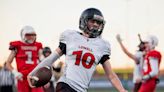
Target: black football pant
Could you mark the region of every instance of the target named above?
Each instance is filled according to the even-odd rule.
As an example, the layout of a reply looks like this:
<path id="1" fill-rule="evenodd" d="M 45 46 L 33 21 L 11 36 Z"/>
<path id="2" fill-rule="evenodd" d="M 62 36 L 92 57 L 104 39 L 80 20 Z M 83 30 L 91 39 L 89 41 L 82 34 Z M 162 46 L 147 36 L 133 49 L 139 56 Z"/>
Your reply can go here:
<path id="1" fill-rule="evenodd" d="M 63 82 L 59 82 L 58 84 L 57 82 L 56 91 L 57 92 L 78 92 L 76 91 L 67 84 Z"/>

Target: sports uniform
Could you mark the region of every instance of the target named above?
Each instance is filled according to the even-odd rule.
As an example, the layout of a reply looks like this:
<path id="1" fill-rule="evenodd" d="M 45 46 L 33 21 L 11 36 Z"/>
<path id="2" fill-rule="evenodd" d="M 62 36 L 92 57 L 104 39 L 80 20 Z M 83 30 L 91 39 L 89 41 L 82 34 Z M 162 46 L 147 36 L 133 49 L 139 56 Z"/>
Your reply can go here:
<path id="1" fill-rule="evenodd" d="M 96 66 L 100 63 L 104 63 L 100 61 L 103 58 L 108 58 L 108 57 L 110 54 L 110 47 L 109 43 L 105 41 L 99 37 L 95 38 L 87 38 L 83 36 L 78 32 L 73 30 L 74 31 L 66 31 L 61 35 L 60 42 L 66 44 L 66 49 L 65 47 L 66 53 L 66 63 L 64 72 L 63 76 L 59 79 L 59 82 L 63 82 L 66 83 L 79 92 L 85 92 L 88 88 L 89 83 L 91 79 L 92 75 L 95 70 Z"/>
<path id="2" fill-rule="evenodd" d="M 10 51 L 16 53 L 12 55 L 12 58 L 15 58 L 17 67 L 17 70 L 13 69 L 10 69 L 15 76 L 18 80 L 17 88 L 18 92 L 43 92 L 42 88 L 31 88 L 28 83 L 27 79 L 27 75 L 36 67 L 39 62 L 39 53 L 42 48 L 42 44 L 40 42 L 36 42 L 35 40 L 36 38 L 32 40 L 28 40 L 25 35 L 36 35 L 34 31 L 31 26 L 26 26 L 22 29 L 21 33 L 21 37 L 25 40 L 19 41 L 14 41 L 10 42 L 9 50 L 12 50 Z M 8 63 L 12 64 L 10 63 L 14 60 L 10 59 L 11 56 L 9 56 L 9 57 Z"/>
<path id="3" fill-rule="evenodd" d="M 57 92 L 86 92 L 89 86 L 90 81 L 93 73 L 95 70 L 97 64 L 101 63 L 106 73 L 107 77 L 117 89 L 118 91 L 123 92 L 127 92 L 122 86 L 118 78 L 112 70 L 110 65 L 109 58 L 111 49 L 110 48 L 110 44 L 106 41 L 101 38 L 101 34 L 103 30 L 105 22 L 102 14 L 98 9 L 92 8 L 87 8 L 82 14 L 80 18 L 79 24 L 79 28 L 83 31 L 81 33 L 78 31 L 73 30 L 69 30 L 65 31 L 61 34 L 59 42 L 59 46 L 51 55 L 46 58 L 29 74 L 28 79 L 29 83 L 31 87 L 35 87 L 30 80 L 35 80 L 33 77 L 38 68 L 45 66 L 51 66 L 55 60 L 56 61 L 61 55 L 65 54 L 65 64 L 64 73 L 59 80 L 57 84 L 56 91 Z"/>
<path id="4" fill-rule="evenodd" d="M 144 59 L 143 72 L 143 76 L 145 76 L 149 75 L 151 78 L 148 79 L 143 82 L 139 92 L 154 92 L 156 87 L 156 79 L 158 78 L 158 74 L 153 76 L 151 75 L 152 69 L 153 71 L 152 67 L 153 67 L 150 63 L 150 59 L 154 59 L 157 60 L 152 62 L 156 62 L 156 63 L 158 67 L 157 66 L 156 71 L 158 71 L 161 60 L 161 56 L 160 52 L 159 52 L 155 50 L 152 50 L 154 51 L 150 51 L 149 54 L 148 52 Z"/>
<path id="5" fill-rule="evenodd" d="M 123 50 L 123 52 L 133 60 L 135 61 L 135 64 L 133 72 L 133 81 L 134 85 L 133 92 L 138 92 L 139 89 L 141 85 L 142 71 L 143 61 L 144 53 L 143 49 L 144 51 L 144 47 L 143 44 L 145 43 L 141 42 L 140 45 L 137 47 L 139 47 L 139 51 L 138 49 L 135 54 L 133 54 L 130 52 L 129 52 L 127 48 L 123 45 L 122 40 L 119 34 L 117 34 L 116 38 L 120 45 L 122 50 Z"/>
<path id="6" fill-rule="evenodd" d="M 55 86 L 54 88 L 55 84 L 54 86 L 55 78 L 53 73 L 52 76 L 49 82 L 48 84 L 47 82 L 47 84 L 43 86 L 44 92 L 55 92 Z M 50 47 L 44 47 L 43 50 L 42 55 L 43 53 L 44 58 L 48 57 L 51 53 L 51 51 Z M 53 68 L 54 68 L 54 67 L 53 66 Z"/>
<path id="7" fill-rule="evenodd" d="M 133 79 L 134 87 L 133 91 L 136 92 L 138 91 L 141 85 L 141 81 L 137 81 L 142 78 L 142 70 L 143 62 L 143 58 L 144 56 L 142 51 L 137 51 L 135 55 L 139 63 L 137 64 L 135 64 L 133 72 Z"/>
<path id="8" fill-rule="evenodd" d="M 32 44 L 27 44 L 20 41 L 12 41 L 14 42 L 10 42 L 10 46 L 9 49 L 12 50 L 16 50 L 17 53 L 15 57 L 18 71 L 22 73 L 23 75 L 23 79 L 26 79 L 26 77 L 28 74 L 28 73 L 32 71 L 35 66 L 39 63 L 39 58 L 38 53 L 41 48 L 42 50 L 42 44 L 38 42 L 36 42 Z"/>
<path id="9" fill-rule="evenodd" d="M 143 77 L 142 79 L 143 81 L 140 89 L 139 92 L 154 92 L 156 87 L 156 82 L 157 82 L 156 80 L 158 79 L 159 69 L 160 64 L 161 60 L 161 56 L 162 57 L 160 52 L 156 50 L 155 49 L 155 48 L 158 44 L 158 40 L 156 36 L 152 35 L 149 35 L 145 40 L 145 48 L 146 54 L 144 58 L 143 71 Z"/>
<path id="10" fill-rule="evenodd" d="M 138 78 L 141 78 L 142 77 L 142 73 L 143 59 L 143 52 L 141 51 L 137 51 L 135 54 L 136 57 L 139 62 L 138 64 L 135 64 L 133 74 L 133 82 L 136 83 Z"/>

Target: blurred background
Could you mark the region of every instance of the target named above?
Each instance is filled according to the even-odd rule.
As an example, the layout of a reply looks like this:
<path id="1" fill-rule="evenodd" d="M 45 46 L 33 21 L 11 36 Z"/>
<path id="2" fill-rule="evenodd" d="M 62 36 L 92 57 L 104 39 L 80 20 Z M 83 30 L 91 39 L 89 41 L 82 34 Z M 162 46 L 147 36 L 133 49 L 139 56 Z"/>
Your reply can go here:
<path id="1" fill-rule="evenodd" d="M 0 44 L 1 42 L 0 49 L 0 66 L 2 66 L 8 56 L 10 52 L 8 49 L 10 41 L 16 40 L 20 40 L 20 31 L 23 26 L 28 25 L 33 26 L 37 33 L 37 40 L 43 43 L 44 46 L 49 46 L 53 50 L 58 46 L 58 42 L 60 33 L 68 29 L 75 29 L 80 30 L 78 29 L 79 23 L 79 18 L 83 10 L 90 7 L 94 7 L 100 9 L 102 12 L 106 21 L 105 27 L 102 36 L 104 38 L 110 42 L 112 51 L 111 57 L 111 61 L 112 67 L 119 77 L 123 83 L 126 88 L 130 90 L 132 89 L 132 73 L 134 65 L 134 62 L 125 55 L 122 51 L 117 41 L 115 36 L 119 33 L 123 39 L 125 46 L 127 46 L 129 50 L 133 53 L 138 49 L 137 46 L 139 44 L 139 40 L 137 34 L 140 33 L 142 38 L 149 34 L 155 34 L 159 39 L 159 44 L 157 48 L 164 56 L 164 42 L 161 40 L 164 39 L 163 33 L 164 27 L 164 0 L 59 0 L 0 0 Z M 91 82 L 89 92 L 106 92 L 106 90 L 110 90 L 114 91 L 110 83 L 108 83 L 100 64 L 97 69 Z M 164 63 L 162 58 L 160 69 L 160 77 L 161 81 L 158 85 L 158 90 L 163 90 L 164 86 Z M 59 59 L 64 62 L 64 56 Z M 13 62 L 13 66 L 16 67 L 15 62 Z"/>

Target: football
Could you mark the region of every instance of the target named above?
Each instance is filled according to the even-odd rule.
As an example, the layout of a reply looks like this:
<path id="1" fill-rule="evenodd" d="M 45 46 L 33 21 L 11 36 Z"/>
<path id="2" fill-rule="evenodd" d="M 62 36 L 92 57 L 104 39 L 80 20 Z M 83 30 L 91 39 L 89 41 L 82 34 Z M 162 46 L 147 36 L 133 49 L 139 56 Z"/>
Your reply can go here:
<path id="1" fill-rule="evenodd" d="M 36 87 L 40 87 L 43 86 L 49 82 L 52 76 L 52 71 L 51 67 L 47 66 L 40 68 L 35 72 L 30 81 L 31 81 L 32 85 Z"/>

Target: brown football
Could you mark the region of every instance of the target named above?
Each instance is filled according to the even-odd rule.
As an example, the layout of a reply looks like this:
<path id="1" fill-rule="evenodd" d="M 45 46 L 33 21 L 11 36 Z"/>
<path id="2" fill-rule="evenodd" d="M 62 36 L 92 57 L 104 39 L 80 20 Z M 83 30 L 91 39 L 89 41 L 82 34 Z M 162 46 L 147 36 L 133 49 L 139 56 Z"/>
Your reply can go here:
<path id="1" fill-rule="evenodd" d="M 32 77 L 31 81 L 32 85 L 36 87 L 40 87 L 43 86 L 49 82 L 52 76 L 52 70 L 50 66 L 46 66 L 41 68 L 40 68 L 36 71 Z"/>

